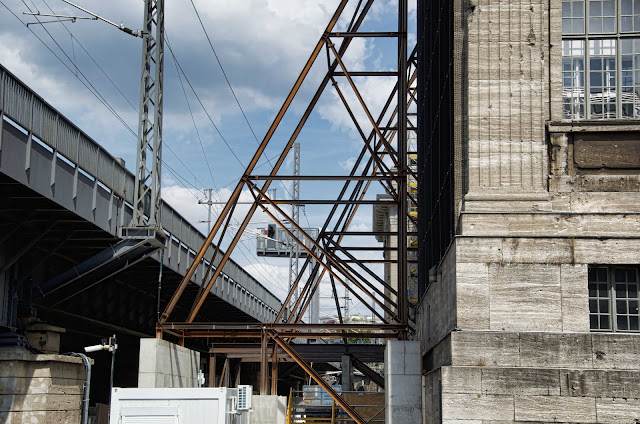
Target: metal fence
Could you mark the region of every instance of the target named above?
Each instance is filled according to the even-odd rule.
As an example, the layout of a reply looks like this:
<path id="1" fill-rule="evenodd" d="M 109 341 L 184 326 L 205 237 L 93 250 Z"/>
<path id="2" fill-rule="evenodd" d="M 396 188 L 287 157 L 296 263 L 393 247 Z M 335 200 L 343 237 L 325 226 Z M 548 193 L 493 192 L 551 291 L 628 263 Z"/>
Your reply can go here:
<path id="1" fill-rule="evenodd" d="M 290 391 L 286 419 L 286 424 L 345 424 L 354 422 L 340 406 L 325 392 L 318 388 L 322 393 L 311 394 L 307 391 Z M 342 392 L 338 391 L 341 397 L 368 423 L 384 423 L 385 415 L 384 392 Z"/>

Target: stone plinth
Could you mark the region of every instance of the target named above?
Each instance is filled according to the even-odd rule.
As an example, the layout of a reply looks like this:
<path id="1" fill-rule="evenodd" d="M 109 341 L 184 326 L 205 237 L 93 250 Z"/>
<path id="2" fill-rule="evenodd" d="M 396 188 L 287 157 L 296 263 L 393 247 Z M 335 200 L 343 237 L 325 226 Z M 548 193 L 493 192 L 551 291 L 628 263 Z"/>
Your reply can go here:
<path id="1" fill-rule="evenodd" d="M 81 358 L 52 354 L 33 354 L 23 349 L 0 349 L 0 422 L 8 424 L 28 423 L 33 424 L 79 424 L 81 420 L 81 413 L 85 371 Z"/>

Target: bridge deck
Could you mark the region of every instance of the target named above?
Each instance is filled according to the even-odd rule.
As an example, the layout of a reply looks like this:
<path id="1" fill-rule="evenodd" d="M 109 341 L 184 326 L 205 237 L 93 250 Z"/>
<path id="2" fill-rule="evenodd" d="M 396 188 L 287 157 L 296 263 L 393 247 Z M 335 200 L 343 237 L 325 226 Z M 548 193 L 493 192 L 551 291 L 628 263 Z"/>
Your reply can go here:
<path id="1" fill-rule="evenodd" d="M 21 271 L 32 285 L 51 277 L 117 242 L 117 229 L 131 220 L 134 176 L 116 159 L 0 65 L 0 206 L 0 216 L 4 235 L 0 235 L 0 268 L 15 256 L 8 243 L 18 244 L 23 263 Z M 41 307 L 70 315 L 83 315 L 100 300 L 121 298 L 118 307 L 130 310 L 139 302 L 154 306 L 144 319 L 155 324 L 155 303 L 160 255 L 157 253 L 97 286 L 72 291 L 63 291 L 42 302 Z M 253 320 L 272 322 L 281 304 L 276 297 L 233 261 L 225 265 L 222 276 L 213 287 L 211 297 L 199 320 L 224 321 Z M 162 225 L 169 241 L 163 255 L 162 308 L 195 256 L 195 250 L 204 243 L 204 236 L 172 207 L 162 203 Z M 75 313 L 59 306 L 72 300 L 77 307 Z M 203 275 L 209 263 L 202 261 L 195 275 Z M 199 287 L 194 284 L 187 290 L 195 293 Z M 181 309 L 189 308 L 188 296 Z"/>

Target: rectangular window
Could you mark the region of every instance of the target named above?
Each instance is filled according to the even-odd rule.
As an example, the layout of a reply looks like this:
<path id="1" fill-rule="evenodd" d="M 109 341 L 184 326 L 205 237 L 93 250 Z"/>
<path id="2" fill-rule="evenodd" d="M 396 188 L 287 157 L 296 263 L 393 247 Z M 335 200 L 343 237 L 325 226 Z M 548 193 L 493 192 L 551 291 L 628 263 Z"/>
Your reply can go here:
<path id="1" fill-rule="evenodd" d="M 640 0 L 562 0 L 562 70 L 563 92 L 563 119 L 605 119 L 640 118 Z"/>
<path id="2" fill-rule="evenodd" d="M 592 331 L 607 331 L 636 332 L 640 331 L 640 315 L 639 306 L 640 278 L 639 274 L 640 268 L 619 266 L 614 267 L 604 266 L 590 266 L 589 271 L 589 281 L 588 285 L 589 295 L 590 327 Z"/>

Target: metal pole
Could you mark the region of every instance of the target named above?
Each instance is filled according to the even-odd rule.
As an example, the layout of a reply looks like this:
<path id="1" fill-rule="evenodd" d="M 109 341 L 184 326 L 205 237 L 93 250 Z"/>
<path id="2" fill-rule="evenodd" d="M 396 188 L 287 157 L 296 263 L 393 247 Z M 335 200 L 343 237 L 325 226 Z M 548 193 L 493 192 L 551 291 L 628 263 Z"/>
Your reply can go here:
<path id="1" fill-rule="evenodd" d="M 299 267 L 300 245 L 292 240 L 289 245 L 289 291 L 294 290 L 294 296 L 292 299 L 292 303 L 296 302 L 299 295 L 298 289 L 297 287 L 293 288 L 293 284 L 297 281 Z M 300 176 L 300 145 L 297 141 L 294 145 L 293 176 Z M 299 200 L 300 189 L 299 180 L 293 180 L 292 193 L 292 200 L 296 201 Z M 299 224 L 299 215 L 300 205 L 296 203 L 292 203 L 292 218 L 294 223 Z M 292 231 L 295 237 L 299 238 L 298 230 L 292 227 Z"/>
<path id="2" fill-rule="evenodd" d="M 112 355 L 111 359 L 110 380 L 109 403 L 110 403 L 111 398 L 111 394 L 113 390 L 114 380 L 115 358 L 115 356 L 117 348 L 117 341 L 115 333 L 110 340 L 109 343 L 109 351 L 110 349 Z"/>
<path id="3" fill-rule="evenodd" d="M 397 244 L 398 274 L 398 316 L 401 324 L 408 325 L 407 270 L 407 180 L 408 176 L 407 169 L 407 43 L 407 0 L 399 0 L 398 5 L 398 92 L 397 122 L 398 170 L 399 174 L 398 187 L 398 240 Z M 400 334 L 400 339 L 406 339 L 408 335 L 406 330 Z"/>

